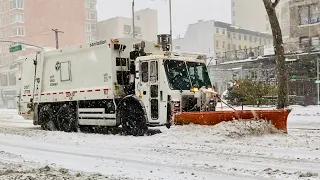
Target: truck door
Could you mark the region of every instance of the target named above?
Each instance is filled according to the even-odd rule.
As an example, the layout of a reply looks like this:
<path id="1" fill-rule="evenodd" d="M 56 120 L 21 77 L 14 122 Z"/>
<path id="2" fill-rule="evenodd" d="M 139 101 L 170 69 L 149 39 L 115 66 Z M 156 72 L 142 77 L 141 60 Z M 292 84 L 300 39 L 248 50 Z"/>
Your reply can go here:
<path id="1" fill-rule="evenodd" d="M 158 74 L 158 61 L 156 60 L 153 60 L 149 61 L 142 61 L 140 65 L 141 75 L 139 86 L 139 90 L 141 91 L 142 99 L 143 103 L 144 102 L 148 117 L 149 123 L 153 124 L 154 123 L 158 123 L 159 115 L 159 95 Z"/>
<path id="2" fill-rule="evenodd" d="M 159 117 L 159 87 L 158 68 L 158 61 L 156 60 L 152 61 L 150 61 L 149 66 L 150 72 L 149 76 L 150 84 L 150 98 L 149 96 L 150 110 L 151 122 L 158 121 Z"/>

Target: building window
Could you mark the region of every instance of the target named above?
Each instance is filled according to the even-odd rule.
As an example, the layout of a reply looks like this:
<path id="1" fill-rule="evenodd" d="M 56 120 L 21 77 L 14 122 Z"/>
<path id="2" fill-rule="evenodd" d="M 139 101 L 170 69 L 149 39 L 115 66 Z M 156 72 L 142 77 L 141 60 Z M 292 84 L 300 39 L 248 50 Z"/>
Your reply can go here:
<path id="1" fill-rule="evenodd" d="M 241 34 L 238 35 L 239 40 L 241 40 Z"/>
<path id="2" fill-rule="evenodd" d="M 242 48 L 240 44 L 239 46 L 239 50 L 243 49 Z"/>
<path id="3" fill-rule="evenodd" d="M 313 47 L 319 47 L 320 45 L 320 40 L 319 36 L 315 36 L 313 37 L 300 37 L 300 47 L 310 46 Z"/>
<path id="4" fill-rule="evenodd" d="M 95 37 L 93 35 L 87 34 L 86 37 L 86 42 L 89 43 L 95 41 Z"/>
<path id="5" fill-rule="evenodd" d="M 319 13 L 319 9 L 318 4 L 311 4 L 313 5 L 309 5 L 301 6 L 299 7 L 300 23 L 300 25 L 304 25 L 308 24 L 319 23 L 320 21 Z"/>
<path id="6" fill-rule="evenodd" d="M 233 33 L 233 38 L 236 39 L 236 33 Z"/>
<path id="7" fill-rule="evenodd" d="M 142 33 L 141 27 L 135 27 L 135 34 L 137 35 L 141 35 Z"/>
<path id="8" fill-rule="evenodd" d="M 249 41 L 252 42 L 252 36 L 249 36 Z"/>
<path id="9" fill-rule="evenodd" d="M 15 73 L 12 73 L 12 72 L 8 74 L 9 82 L 9 86 L 15 86 L 16 84 L 16 79 L 17 81 Z"/>
<path id="10" fill-rule="evenodd" d="M 216 33 L 219 33 L 219 28 L 216 28 Z"/>
<path id="11" fill-rule="evenodd" d="M 231 46 L 232 45 L 228 44 L 228 50 L 231 50 Z"/>
<path id="12" fill-rule="evenodd" d="M 233 50 L 236 50 L 236 45 L 233 45 Z"/>
<path id="13" fill-rule="evenodd" d="M 13 27 L 15 28 L 11 28 L 11 36 L 24 36 L 25 34 L 24 27 Z"/>
<path id="14" fill-rule="evenodd" d="M 129 25 L 124 25 L 124 33 L 129 34 L 131 33 L 131 26 Z"/>
<path id="15" fill-rule="evenodd" d="M 11 0 L 10 3 L 10 9 L 23 9 L 23 0 Z"/>
<path id="16" fill-rule="evenodd" d="M 225 48 L 225 41 L 223 41 L 222 48 Z"/>
<path id="17" fill-rule="evenodd" d="M 8 86 L 8 80 L 7 73 L 1 73 L 0 76 L 0 85 L 3 86 Z"/>
<path id="18" fill-rule="evenodd" d="M 314 46 L 319 47 L 320 45 L 320 38 L 318 37 L 311 37 L 311 45 Z"/>
<path id="19" fill-rule="evenodd" d="M 137 18 L 137 20 L 140 20 L 140 15 L 138 15 Z"/>
<path id="20" fill-rule="evenodd" d="M 181 48 L 178 44 L 177 46 L 176 44 L 175 49 L 180 50 Z"/>
<path id="21" fill-rule="evenodd" d="M 260 36 L 259 40 L 259 44 L 262 45 L 262 38 Z"/>
<path id="22" fill-rule="evenodd" d="M 96 24 L 94 23 L 86 23 L 86 31 L 89 32 L 96 32 Z"/>
<path id="23" fill-rule="evenodd" d="M 230 32 L 227 32 L 227 33 L 228 38 L 232 37 L 231 36 Z"/>
<path id="24" fill-rule="evenodd" d="M 87 20 L 95 20 L 96 18 L 96 14 L 92 12 L 87 12 L 86 17 Z"/>
<path id="25" fill-rule="evenodd" d="M 225 29 L 223 29 L 222 32 L 222 34 L 225 34 Z"/>
<path id="26" fill-rule="evenodd" d="M 216 43 L 216 47 L 219 48 L 219 41 L 217 39 Z"/>
<path id="27" fill-rule="evenodd" d="M 96 10 L 96 1 L 94 0 L 86 0 L 86 7 L 87 9 Z"/>
<path id="28" fill-rule="evenodd" d="M 244 35 L 244 40 L 247 40 L 247 35 Z"/>
<path id="29" fill-rule="evenodd" d="M 318 5 L 311 5 L 310 8 L 310 22 L 311 24 L 320 22 L 320 20 L 319 13 L 320 15 L 319 7 Z"/>
<path id="30" fill-rule="evenodd" d="M 22 14 L 12 14 L 10 17 L 10 23 L 12 23 L 10 24 L 19 22 L 23 23 L 24 21 L 24 15 Z"/>

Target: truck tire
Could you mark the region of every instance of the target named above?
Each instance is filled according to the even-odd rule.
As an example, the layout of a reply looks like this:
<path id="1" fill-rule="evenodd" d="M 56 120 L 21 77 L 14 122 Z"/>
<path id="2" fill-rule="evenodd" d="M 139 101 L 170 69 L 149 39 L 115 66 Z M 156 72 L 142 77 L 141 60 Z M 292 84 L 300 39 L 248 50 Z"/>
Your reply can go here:
<path id="1" fill-rule="evenodd" d="M 124 131 L 127 135 L 140 136 L 142 136 L 147 133 L 148 129 L 147 125 L 147 121 L 144 110 L 140 102 L 131 96 L 131 98 L 124 99 L 124 100 L 120 102 L 117 112 L 117 117 L 121 119 L 120 120 L 122 127 Z"/>
<path id="2" fill-rule="evenodd" d="M 59 129 L 62 131 L 69 132 L 76 132 L 77 130 L 77 124 L 75 110 L 70 106 L 65 104 L 59 109 L 57 117 L 57 121 L 59 125 Z"/>
<path id="3" fill-rule="evenodd" d="M 41 127 L 44 130 L 56 131 L 57 130 L 55 122 L 53 120 L 53 110 L 50 105 L 43 105 L 42 107 L 41 105 L 39 112 L 39 116 L 38 116 Z"/>

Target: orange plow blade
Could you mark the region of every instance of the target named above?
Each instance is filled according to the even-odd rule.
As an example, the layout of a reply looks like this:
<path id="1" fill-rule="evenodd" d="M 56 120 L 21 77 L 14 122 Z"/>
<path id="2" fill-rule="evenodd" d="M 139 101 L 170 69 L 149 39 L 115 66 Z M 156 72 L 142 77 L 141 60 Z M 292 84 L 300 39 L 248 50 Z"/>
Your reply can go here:
<path id="1" fill-rule="evenodd" d="M 266 120 L 271 122 L 277 129 L 281 130 L 285 133 L 287 133 L 287 120 L 290 110 L 283 109 L 281 110 L 247 110 L 225 111 L 221 111 L 199 112 L 184 112 L 174 115 L 174 124 L 179 125 L 189 124 L 190 123 L 202 125 L 215 125 L 219 123 L 224 121 L 243 120 Z"/>

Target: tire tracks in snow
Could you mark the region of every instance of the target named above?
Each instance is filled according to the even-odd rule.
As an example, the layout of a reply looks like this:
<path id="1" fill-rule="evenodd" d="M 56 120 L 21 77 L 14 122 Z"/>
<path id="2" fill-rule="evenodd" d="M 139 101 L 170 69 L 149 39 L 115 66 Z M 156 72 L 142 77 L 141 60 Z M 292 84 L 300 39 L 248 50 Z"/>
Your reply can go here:
<path id="1" fill-rule="evenodd" d="M 229 172 L 211 169 L 195 167 L 187 166 L 182 166 L 180 165 L 178 166 L 170 164 L 160 163 L 148 162 L 144 161 L 125 158 L 116 157 L 103 155 L 97 155 L 86 153 L 73 152 L 58 150 L 54 150 L 46 148 L 32 147 L 23 146 L 10 143 L 0 142 L 1 146 L 7 146 L 13 148 L 24 149 L 41 152 L 49 153 L 53 155 L 56 154 L 60 154 L 71 156 L 75 156 L 89 158 L 113 161 L 118 161 L 126 163 L 138 164 L 143 165 L 148 167 L 151 166 L 159 168 L 168 168 L 173 169 L 179 171 L 185 171 L 187 170 L 191 172 L 200 173 L 211 173 L 226 176 L 248 179 L 266 180 L 271 178 L 265 178 L 261 176 L 253 175 L 242 174 L 233 172 Z"/>
<path id="2" fill-rule="evenodd" d="M 314 170 L 320 171 L 320 161 L 318 162 L 302 159 L 301 160 L 295 159 L 287 159 L 275 157 L 270 157 L 254 155 L 238 154 L 224 152 L 220 151 L 217 154 L 215 150 L 210 151 L 200 150 L 195 150 L 179 148 L 175 148 L 153 147 L 149 147 L 146 149 L 161 149 L 164 151 L 174 154 L 176 154 L 182 151 L 184 152 L 193 153 L 206 154 L 209 159 L 209 155 L 214 155 L 215 160 L 217 160 L 223 164 L 223 163 L 227 161 L 232 162 L 238 164 L 246 165 L 250 164 L 254 164 L 255 167 L 258 166 L 264 169 L 266 168 L 273 167 L 284 169 L 288 169 L 296 171 L 303 170 L 307 171 L 311 169 L 309 167 L 305 168 L 304 168 L 306 165 L 313 166 Z M 302 164 L 299 166 L 291 167 L 289 166 L 293 163 Z M 270 166 L 269 163 L 266 163 L 266 159 L 274 164 Z M 223 161 L 219 161 L 219 160 L 223 159 Z M 252 160 L 249 163 L 248 160 Z"/>

